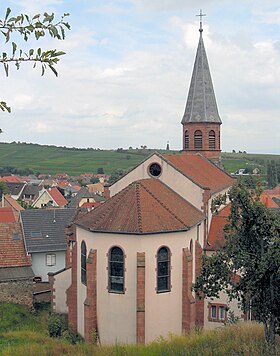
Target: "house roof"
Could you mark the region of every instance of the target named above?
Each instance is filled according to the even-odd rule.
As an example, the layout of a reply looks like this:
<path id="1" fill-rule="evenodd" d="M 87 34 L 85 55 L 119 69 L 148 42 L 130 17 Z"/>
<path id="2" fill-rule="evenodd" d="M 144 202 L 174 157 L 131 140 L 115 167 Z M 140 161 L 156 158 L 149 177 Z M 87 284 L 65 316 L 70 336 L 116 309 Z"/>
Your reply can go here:
<path id="1" fill-rule="evenodd" d="M 201 30 L 192 76 L 184 115 L 182 120 L 182 124 L 192 122 L 210 122 L 217 123 L 221 124 L 221 120 L 219 115 L 212 81 L 208 62 L 205 49 L 202 34 Z"/>
<path id="2" fill-rule="evenodd" d="M 4 197 L 4 201 L 6 201 L 8 205 L 12 207 L 14 210 L 19 211 L 24 210 L 24 208 L 14 199 L 9 195 L 5 195 Z"/>
<path id="3" fill-rule="evenodd" d="M 276 209 L 278 209 L 280 205 L 279 203 L 280 195 L 280 186 L 278 186 L 273 189 L 269 190 L 265 190 L 261 193 L 260 197 L 260 201 L 264 204 L 265 204 L 267 208 Z"/>
<path id="4" fill-rule="evenodd" d="M 215 251 L 219 249 L 223 246 L 225 241 L 224 236 L 225 238 L 224 228 L 227 223 L 228 217 L 230 213 L 230 211 L 231 205 L 229 204 L 226 206 L 217 213 L 219 214 L 213 214 L 211 224 L 208 237 L 208 242 L 205 247 L 205 250 L 211 251 Z"/>
<path id="5" fill-rule="evenodd" d="M 22 182 L 22 179 L 16 176 L 10 175 L 12 176 L 6 176 L 0 177 L 0 181 L 1 181 L 9 183 L 17 183 Z"/>
<path id="6" fill-rule="evenodd" d="M 94 199 L 94 201 L 100 202 L 105 200 L 104 198 L 94 193 L 89 192 L 89 191 L 86 187 L 82 187 L 77 193 L 75 196 L 76 197 L 73 197 L 67 207 L 74 208 L 78 207 L 81 200 L 84 199 L 90 198 Z"/>
<path id="7" fill-rule="evenodd" d="M 10 195 L 16 195 L 16 196 L 20 194 L 26 184 L 27 183 L 17 182 L 5 182 L 6 185 L 8 189 Z"/>
<path id="8" fill-rule="evenodd" d="M 15 267 L 30 266 L 31 264 L 29 257 L 27 255 L 22 234 L 21 226 L 19 222 L 1 222 L 0 225 L 0 267 Z"/>
<path id="9" fill-rule="evenodd" d="M 37 197 L 38 195 L 39 197 L 39 186 L 37 185 L 31 184 L 27 184 L 24 188 L 21 194 L 21 196 L 26 195 L 33 195 Z"/>
<path id="10" fill-rule="evenodd" d="M 99 191 L 104 192 L 104 186 L 103 184 L 99 182 L 99 183 L 88 184 L 87 187 L 90 192 L 95 193 Z"/>
<path id="11" fill-rule="evenodd" d="M 66 205 L 67 205 L 68 202 L 67 201 L 59 191 L 56 187 L 50 187 L 52 188 L 48 188 L 47 191 L 53 199 L 57 204 L 57 205 L 62 207 Z"/>
<path id="12" fill-rule="evenodd" d="M 28 253 L 38 252 L 66 250 L 66 244 L 65 227 L 69 225 L 75 216 L 76 209 L 33 209 L 29 210 L 21 211 L 21 218 L 25 241 Z"/>
<path id="13" fill-rule="evenodd" d="M 0 209 L 0 223 L 9 223 L 16 222 L 16 221 L 12 207 L 3 207 L 1 208 Z"/>
<path id="14" fill-rule="evenodd" d="M 217 192 L 229 187 L 234 184 L 235 180 L 225 172 L 205 158 L 198 154 L 185 154 L 183 153 L 179 155 L 163 155 L 164 158 L 183 174 L 201 187 L 205 189 L 210 189 L 212 193 Z"/>
<path id="15" fill-rule="evenodd" d="M 0 281 L 3 282 L 19 280 L 23 280 L 30 279 L 34 277 L 34 273 L 31 267 L 27 266 L 23 267 L 10 267 L 0 268 Z"/>
<path id="16" fill-rule="evenodd" d="M 204 214 L 193 206 L 179 195 L 157 179 L 150 178 L 134 182 L 101 205 L 87 214 L 75 221 L 76 224 L 84 228 L 94 231 L 118 233 L 143 234 L 180 231 L 186 230 L 204 220 Z"/>

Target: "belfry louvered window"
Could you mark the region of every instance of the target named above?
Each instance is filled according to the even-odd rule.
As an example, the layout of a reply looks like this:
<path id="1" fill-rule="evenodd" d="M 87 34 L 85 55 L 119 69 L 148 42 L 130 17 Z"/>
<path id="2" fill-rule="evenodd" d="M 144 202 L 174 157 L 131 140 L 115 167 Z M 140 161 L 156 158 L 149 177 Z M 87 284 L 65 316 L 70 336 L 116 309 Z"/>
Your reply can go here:
<path id="1" fill-rule="evenodd" d="M 166 247 L 162 247 L 158 250 L 157 257 L 157 291 L 158 293 L 169 292 L 171 287 L 170 282 L 170 250 Z"/>
<path id="2" fill-rule="evenodd" d="M 121 248 L 114 246 L 116 247 L 112 247 L 109 253 L 109 288 L 108 288 L 110 292 L 119 293 L 124 293 L 124 254 Z"/>
<path id="3" fill-rule="evenodd" d="M 81 246 L 81 281 L 85 286 L 87 282 L 86 277 L 86 265 L 87 253 L 87 249 L 86 245 L 84 241 L 82 241 Z"/>
<path id="4" fill-rule="evenodd" d="M 185 149 L 188 149 L 189 147 L 189 133 L 187 129 L 185 132 L 184 143 Z"/>
<path id="5" fill-rule="evenodd" d="M 212 129 L 209 133 L 209 149 L 215 149 L 215 140 L 216 142 L 215 137 L 215 133 Z"/>
<path id="6" fill-rule="evenodd" d="M 202 132 L 200 130 L 196 130 L 194 134 L 194 148 L 197 149 L 202 149 Z"/>

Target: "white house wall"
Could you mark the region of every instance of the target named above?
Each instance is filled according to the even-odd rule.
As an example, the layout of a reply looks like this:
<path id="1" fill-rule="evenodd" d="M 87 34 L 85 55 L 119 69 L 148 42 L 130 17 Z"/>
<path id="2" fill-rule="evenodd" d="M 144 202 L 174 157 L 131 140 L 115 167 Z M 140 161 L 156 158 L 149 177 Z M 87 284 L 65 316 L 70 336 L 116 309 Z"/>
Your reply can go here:
<path id="1" fill-rule="evenodd" d="M 48 281 L 48 272 L 50 272 L 54 273 L 60 270 L 65 268 L 65 251 L 58 251 L 56 252 L 31 253 L 32 264 L 32 268 L 35 275 L 41 277 L 43 282 L 44 281 Z M 47 266 L 46 263 L 46 255 L 48 254 L 55 254 L 56 256 L 56 262 L 55 266 Z"/>
<path id="2" fill-rule="evenodd" d="M 71 283 L 71 268 L 66 269 L 54 276 L 55 281 L 54 282 L 54 297 L 55 295 L 54 302 L 55 302 L 54 307 L 54 311 L 57 313 L 63 314 L 67 314 L 68 312 L 68 308 L 66 302 L 66 292 L 69 287 L 70 287 Z"/>
<path id="3" fill-rule="evenodd" d="M 181 334 L 182 322 L 182 249 L 189 246 L 192 238 L 194 247 L 197 236 L 196 226 L 188 232 L 182 232 L 148 235 L 132 235 L 100 233 L 93 233 L 77 227 L 78 269 L 78 331 L 84 336 L 84 309 L 83 304 L 86 297 L 86 287 L 81 284 L 80 261 L 81 241 L 85 241 L 88 255 L 90 249 L 97 249 L 97 315 L 99 336 L 102 343 L 108 344 L 119 343 L 136 343 L 136 304 L 137 292 L 136 288 L 137 272 L 137 252 L 145 252 L 146 265 L 145 276 L 145 326 L 146 342 L 152 341 L 161 335 L 167 337 L 169 333 Z M 120 246 L 125 252 L 125 294 L 108 293 L 108 250 L 114 246 Z M 156 267 L 157 262 L 156 255 L 159 248 L 164 245 L 171 250 L 171 291 L 166 293 L 156 293 Z"/>
<path id="4" fill-rule="evenodd" d="M 113 196 L 133 182 L 141 179 L 152 178 L 148 173 L 148 168 L 151 163 L 159 163 L 162 167 L 162 174 L 157 178 L 168 186 L 201 211 L 203 189 L 202 189 L 185 176 L 179 172 L 159 156 L 155 154 L 149 158 L 115 183 L 109 188 L 111 197 Z"/>

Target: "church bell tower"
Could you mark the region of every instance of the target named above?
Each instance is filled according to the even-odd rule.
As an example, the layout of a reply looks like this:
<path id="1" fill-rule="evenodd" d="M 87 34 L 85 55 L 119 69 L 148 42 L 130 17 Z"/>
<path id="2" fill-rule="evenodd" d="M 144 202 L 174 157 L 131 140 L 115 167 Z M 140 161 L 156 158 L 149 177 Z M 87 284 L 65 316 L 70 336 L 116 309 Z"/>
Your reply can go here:
<path id="1" fill-rule="evenodd" d="M 208 62 L 203 40 L 202 16 L 205 16 L 200 9 L 200 18 L 199 41 L 193 70 L 186 106 L 182 121 L 181 121 L 183 128 L 183 153 L 199 153 L 209 159 L 213 159 L 215 161 L 220 160 L 220 155 L 221 151 L 220 146 L 220 127 L 222 123 L 219 115 L 212 81 Z"/>

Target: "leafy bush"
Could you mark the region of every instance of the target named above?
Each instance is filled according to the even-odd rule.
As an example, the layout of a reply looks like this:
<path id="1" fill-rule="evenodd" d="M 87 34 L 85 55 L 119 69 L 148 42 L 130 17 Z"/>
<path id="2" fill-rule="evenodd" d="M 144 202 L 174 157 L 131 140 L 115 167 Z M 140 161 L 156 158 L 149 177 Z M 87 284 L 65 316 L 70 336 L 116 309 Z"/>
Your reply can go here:
<path id="1" fill-rule="evenodd" d="M 63 332 L 67 330 L 67 324 L 65 316 L 56 314 L 52 314 L 49 318 L 48 323 L 48 328 L 49 336 L 52 337 L 61 337 L 63 333 Z"/>
<path id="2" fill-rule="evenodd" d="M 80 334 L 70 329 L 66 330 L 65 330 L 62 335 L 64 339 L 68 341 L 69 343 L 74 344 L 80 343 L 84 341 L 84 340 Z"/>

